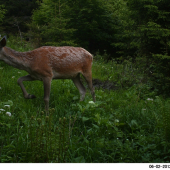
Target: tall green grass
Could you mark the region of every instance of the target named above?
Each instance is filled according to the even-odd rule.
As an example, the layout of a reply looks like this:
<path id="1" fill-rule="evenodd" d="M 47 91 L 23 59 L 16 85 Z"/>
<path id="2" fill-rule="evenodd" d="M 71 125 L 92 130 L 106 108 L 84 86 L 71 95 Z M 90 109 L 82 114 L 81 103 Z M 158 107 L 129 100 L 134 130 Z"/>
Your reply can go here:
<path id="1" fill-rule="evenodd" d="M 135 163 L 152 162 L 170 162 L 170 140 L 170 126 L 168 122 L 170 121 L 170 100 L 161 98 L 160 96 L 155 96 L 153 92 L 149 90 L 148 85 L 144 84 L 138 77 L 144 76 L 141 72 L 137 71 L 132 63 L 127 62 L 122 64 L 118 64 L 114 61 L 107 63 L 100 59 L 94 56 L 93 69 L 93 77 L 96 79 L 114 81 L 118 87 L 116 90 L 95 89 L 96 95 L 96 103 L 92 102 L 91 94 L 88 89 L 85 101 L 79 103 L 79 95 L 78 91 L 71 80 L 53 80 L 50 101 L 50 116 L 44 115 L 43 89 L 42 82 L 37 81 L 33 82 L 24 82 L 26 88 L 30 94 L 34 94 L 37 98 L 32 100 L 24 99 L 21 89 L 17 84 L 18 77 L 28 74 L 24 71 L 18 70 L 0 62 L 0 142 L 0 162 L 68 162 L 84 163 L 91 162 L 95 163 L 99 162 L 126 163 L 131 162 Z M 32 49 L 30 44 L 20 44 L 17 37 L 12 37 L 7 44 L 16 50 L 25 51 Z"/>

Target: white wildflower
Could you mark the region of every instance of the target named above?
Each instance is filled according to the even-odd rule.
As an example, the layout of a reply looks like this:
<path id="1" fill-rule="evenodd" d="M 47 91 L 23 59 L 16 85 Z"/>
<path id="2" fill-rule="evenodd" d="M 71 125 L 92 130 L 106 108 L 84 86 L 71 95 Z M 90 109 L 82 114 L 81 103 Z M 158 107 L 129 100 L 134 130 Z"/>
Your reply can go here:
<path id="1" fill-rule="evenodd" d="M 96 104 L 92 101 L 89 101 L 89 104 Z"/>
<path id="2" fill-rule="evenodd" d="M 11 116 L 11 113 L 10 112 L 6 112 L 7 115 L 10 116 Z"/>
<path id="3" fill-rule="evenodd" d="M 4 109 L 0 109 L 0 111 L 6 111 Z"/>
<path id="4" fill-rule="evenodd" d="M 10 108 L 10 105 L 4 105 L 4 107 L 6 107 Z"/>
<path id="5" fill-rule="evenodd" d="M 150 98 L 146 99 L 149 101 L 153 101 L 154 100 Z"/>
<path id="6" fill-rule="evenodd" d="M 116 120 L 114 121 L 118 123 L 120 121 L 118 119 L 114 119 Z"/>
<path id="7" fill-rule="evenodd" d="M 22 72 L 17 72 L 20 74 Z"/>
<path id="8" fill-rule="evenodd" d="M 15 76 L 12 76 L 12 78 L 15 78 Z"/>

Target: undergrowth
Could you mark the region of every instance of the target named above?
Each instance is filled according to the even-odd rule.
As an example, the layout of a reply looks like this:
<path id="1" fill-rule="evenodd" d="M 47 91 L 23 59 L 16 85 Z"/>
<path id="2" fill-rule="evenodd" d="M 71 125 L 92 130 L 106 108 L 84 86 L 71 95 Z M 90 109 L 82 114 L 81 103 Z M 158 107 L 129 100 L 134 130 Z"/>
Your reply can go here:
<path id="1" fill-rule="evenodd" d="M 107 162 L 116 163 L 126 163 L 131 162 L 135 163 L 154 162 L 170 162 L 170 127 L 169 123 L 170 119 L 169 113 L 170 109 L 170 100 L 163 98 L 150 90 L 150 85 L 146 83 L 146 76 L 133 63 L 129 61 L 119 64 L 115 61 L 106 62 L 94 56 L 93 69 L 93 78 L 115 82 L 118 88 L 114 90 L 95 89 L 96 97 L 96 103 L 93 102 L 89 90 L 87 92 L 85 101 L 79 103 L 79 92 L 70 80 L 53 80 L 52 85 L 50 103 L 50 116 L 44 115 L 43 89 L 42 82 L 37 81 L 33 82 L 24 82 L 27 90 L 32 94 L 36 95 L 37 99 L 28 100 L 23 98 L 21 88 L 16 84 L 19 77 L 28 74 L 24 71 L 18 70 L 7 65 L 2 62 L 0 64 L 0 162 L 16 162 L 20 163 L 27 162 L 38 162 L 89 163 Z M 32 47 L 25 49 L 22 43 L 22 49 L 19 48 L 20 44 L 14 43 L 18 40 L 13 38 L 8 40 L 8 46 L 22 51 L 26 51 Z"/>

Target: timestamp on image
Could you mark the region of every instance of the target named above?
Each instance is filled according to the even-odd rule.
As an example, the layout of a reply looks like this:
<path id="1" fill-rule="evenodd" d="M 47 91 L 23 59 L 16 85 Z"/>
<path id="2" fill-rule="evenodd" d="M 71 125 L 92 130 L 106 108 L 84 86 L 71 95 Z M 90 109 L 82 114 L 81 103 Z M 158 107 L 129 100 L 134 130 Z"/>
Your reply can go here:
<path id="1" fill-rule="evenodd" d="M 170 164 L 168 165 L 154 165 L 150 164 L 149 167 L 150 168 L 170 168 Z"/>

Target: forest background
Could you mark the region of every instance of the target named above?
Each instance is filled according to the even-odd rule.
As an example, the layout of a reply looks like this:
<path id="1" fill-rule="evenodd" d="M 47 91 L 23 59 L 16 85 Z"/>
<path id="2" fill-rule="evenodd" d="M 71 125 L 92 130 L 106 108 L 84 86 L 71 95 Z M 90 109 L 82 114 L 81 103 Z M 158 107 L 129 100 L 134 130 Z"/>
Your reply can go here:
<path id="1" fill-rule="evenodd" d="M 67 111 L 71 113 L 75 111 L 74 117 L 65 114 L 63 119 L 56 118 L 60 123 L 59 137 L 54 142 L 55 134 L 54 128 L 50 135 L 42 127 L 48 125 L 47 131 L 51 128 L 52 117 L 49 122 L 44 118 L 35 116 L 38 112 L 34 112 L 35 120 L 30 110 L 26 120 L 21 114 L 16 118 L 8 119 L 2 116 L 1 129 L 6 136 L 0 138 L 1 142 L 1 162 L 169 162 L 170 158 L 169 155 L 170 151 L 168 148 L 170 144 L 170 127 L 168 124 L 170 118 L 169 114 L 170 78 L 170 5 L 169 0 L 14 0 L 0 0 L 0 32 L 1 36 L 7 35 L 9 46 L 17 50 L 23 51 L 33 49 L 44 45 L 53 46 L 79 46 L 85 48 L 94 55 L 94 77 L 100 79 L 95 81 L 102 84 L 101 81 L 111 84 L 115 92 L 105 91 L 106 96 L 101 89 L 98 92 L 98 98 L 105 101 L 105 103 L 99 102 L 92 107 L 87 101 L 82 104 L 71 104 Z M 64 123 L 68 117 L 69 123 L 69 141 L 80 141 L 80 143 L 69 145 L 65 138 L 66 131 Z M 55 147 L 52 145 L 56 142 L 61 149 L 54 151 L 54 156 L 49 155 Z M 15 131 L 9 131 L 14 121 L 17 126 L 15 138 L 13 135 Z M 5 104 L 13 106 L 13 102 L 10 99 L 8 102 L 0 101 L 0 107 Z M 76 132 L 77 138 L 71 134 L 74 130 L 81 129 L 81 135 Z M 14 110 L 18 115 L 21 111 L 18 105 Z M 42 133 L 37 134 L 34 130 L 38 127 Z M 1 65 L 1 70 L 9 69 L 7 66 Z M 27 125 L 28 129 L 22 130 L 23 125 Z M 5 74 L 5 70 L 0 76 L 2 80 Z M 147 118 L 143 114 L 147 110 Z M 111 148 L 117 148 L 114 153 Z M 8 70 L 10 76 L 13 72 Z M 114 114 L 109 115 L 114 109 Z M 57 160 L 53 159 L 57 154 Z M 78 99 L 73 97 L 75 102 Z M 34 147 L 35 142 L 38 147 Z M 61 117 L 60 111 L 57 112 Z M 143 125 L 146 120 L 148 123 Z M 101 154 L 101 157 L 95 157 Z M 60 106 L 63 108 L 68 106 Z M 139 110 L 140 114 L 136 114 Z"/>

